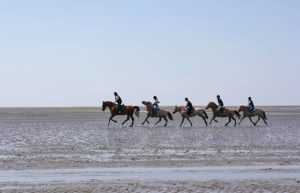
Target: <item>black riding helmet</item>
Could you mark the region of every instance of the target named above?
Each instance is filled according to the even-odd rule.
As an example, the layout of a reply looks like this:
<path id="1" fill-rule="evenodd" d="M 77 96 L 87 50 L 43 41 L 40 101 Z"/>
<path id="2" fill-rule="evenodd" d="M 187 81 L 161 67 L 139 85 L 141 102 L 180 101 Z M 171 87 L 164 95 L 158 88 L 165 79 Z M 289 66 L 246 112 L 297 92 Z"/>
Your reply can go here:
<path id="1" fill-rule="evenodd" d="M 117 96 L 119 94 L 116 92 L 114 92 L 114 95 Z"/>
<path id="2" fill-rule="evenodd" d="M 185 101 L 188 101 L 188 98 L 186 96 Z"/>
<path id="3" fill-rule="evenodd" d="M 157 96 L 154 96 L 153 99 L 156 100 L 158 99 Z"/>
<path id="4" fill-rule="evenodd" d="M 252 100 L 251 97 L 248 97 L 248 100 Z"/>
<path id="5" fill-rule="evenodd" d="M 220 95 L 217 95 L 217 98 L 220 98 Z"/>

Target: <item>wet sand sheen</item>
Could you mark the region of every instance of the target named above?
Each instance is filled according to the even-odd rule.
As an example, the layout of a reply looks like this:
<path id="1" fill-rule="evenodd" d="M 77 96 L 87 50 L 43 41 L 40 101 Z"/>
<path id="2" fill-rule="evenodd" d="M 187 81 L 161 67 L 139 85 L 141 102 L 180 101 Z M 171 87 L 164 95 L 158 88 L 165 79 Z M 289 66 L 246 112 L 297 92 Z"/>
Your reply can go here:
<path id="1" fill-rule="evenodd" d="M 267 113 L 269 125 L 265 127 L 262 122 L 257 127 L 253 127 L 247 119 L 241 126 L 222 127 L 228 119 L 219 119 L 219 123 L 206 127 L 200 118 L 192 118 L 193 127 L 189 127 L 187 122 L 184 127 L 178 127 L 181 119 L 178 114 L 174 116 L 175 121 L 170 121 L 168 127 L 159 126 L 152 126 L 157 119 L 150 119 L 151 125 L 140 126 L 146 114 L 141 113 L 141 117 L 136 119 L 135 126 L 131 128 L 119 125 L 126 117 L 117 117 L 118 123 L 107 126 L 109 114 L 96 108 L 52 109 L 0 109 L 0 190 L 8 192 L 25 192 L 35 192 L 39 190 L 46 192 L 104 192 L 154 192 L 215 192 L 259 192 L 264 189 L 273 192 L 296 192 L 300 189 L 299 185 L 300 141 L 300 110 L 296 107 L 267 107 L 272 113 Z"/>

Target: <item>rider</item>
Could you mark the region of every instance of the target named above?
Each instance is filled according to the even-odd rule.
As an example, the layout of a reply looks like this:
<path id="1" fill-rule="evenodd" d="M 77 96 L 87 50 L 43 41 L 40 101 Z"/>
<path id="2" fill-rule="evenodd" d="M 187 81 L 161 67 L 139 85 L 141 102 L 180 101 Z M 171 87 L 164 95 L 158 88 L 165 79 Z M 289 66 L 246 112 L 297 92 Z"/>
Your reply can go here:
<path id="1" fill-rule="evenodd" d="M 186 107 L 185 107 L 187 111 L 188 116 L 190 116 L 194 109 L 194 108 L 192 104 L 187 97 L 186 99 L 185 97 L 185 100 L 187 103 Z"/>
<path id="2" fill-rule="evenodd" d="M 217 98 L 219 106 L 219 111 L 222 115 L 223 113 L 225 108 L 222 100 L 220 97 L 220 95 L 217 95 Z"/>
<path id="3" fill-rule="evenodd" d="M 254 113 L 255 107 L 251 97 L 248 97 L 248 110 L 252 113 Z"/>
<path id="4" fill-rule="evenodd" d="M 157 97 L 155 96 L 153 97 L 154 101 L 152 105 L 152 113 L 155 114 L 159 111 L 159 105 L 157 105 L 161 102 L 159 102 Z"/>
<path id="5" fill-rule="evenodd" d="M 117 106 L 117 112 L 120 113 L 122 106 L 122 100 L 120 96 L 119 96 L 117 92 L 114 92 L 115 100 L 115 101 L 118 105 Z"/>

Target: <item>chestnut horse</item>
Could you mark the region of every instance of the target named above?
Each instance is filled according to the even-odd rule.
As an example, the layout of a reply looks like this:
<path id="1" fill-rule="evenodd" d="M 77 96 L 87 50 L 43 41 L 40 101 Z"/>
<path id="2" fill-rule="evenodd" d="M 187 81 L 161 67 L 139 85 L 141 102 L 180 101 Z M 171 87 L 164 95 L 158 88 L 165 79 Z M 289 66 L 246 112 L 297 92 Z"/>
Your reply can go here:
<path id="1" fill-rule="evenodd" d="M 250 121 L 251 121 L 254 126 L 259 122 L 259 121 L 261 117 L 266 125 L 267 125 L 267 121 L 266 123 L 267 118 L 264 110 L 260 109 L 255 109 L 257 110 L 253 113 L 250 112 L 247 106 L 240 106 L 238 110 L 238 112 L 243 112 L 243 116 L 239 123 L 239 125 L 240 125 L 244 118 L 247 117 L 248 117 Z M 258 120 L 254 123 L 251 118 L 251 117 L 255 117 L 253 116 L 258 116 Z"/>
<path id="2" fill-rule="evenodd" d="M 218 121 L 214 119 L 217 117 L 228 117 L 229 119 L 228 123 L 225 124 L 226 127 L 231 121 L 231 119 L 233 119 L 235 123 L 234 126 L 236 126 L 236 119 L 234 117 L 235 114 L 239 119 L 240 117 L 240 116 L 238 112 L 239 111 L 234 110 L 224 109 L 224 112 L 222 113 L 220 113 L 218 109 L 218 105 L 216 103 L 212 102 L 211 102 L 206 106 L 206 110 L 207 109 L 211 108 L 213 112 L 213 118 L 212 116 L 210 123 L 208 124 L 211 124 L 213 119 L 216 123 Z"/>
<path id="3" fill-rule="evenodd" d="M 204 121 L 207 127 L 207 123 L 206 119 L 208 119 L 208 116 L 205 110 L 197 108 L 195 109 L 194 110 L 191 114 L 192 115 L 188 115 L 187 112 L 186 108 L 183 106 L 178 106 L 176 105 L 174 110 L 173 113 L 174 115 L 176 112 L 180 112 L 180 113 L 182 117 L 182 121 L 180 125 L 181 127 L 183 123 L 186 118 L 190 123 L 192 127 L 192 123 L 189 118 L 189 117 L 193 117 L 197 115 L 201 117 Z"/>
<path id="4" fill-rule="evenodd" d="M 109 125 L 111 120 L 116 123 L 117 121 L 113 119 L 114 116 L 119 115 L 127 115 L 127 119 L 121 124 L 124 125 L 131 117 L 132 122 L 130 126 L 131 127 L 132 127 L 134 123 L 134 119 L 133 114 L 135 111 L 135 114 L 138 118 L 139 116 L 140 108 L 137 106 L 124 106 L 123 110 L 120 112 L 117 111 L 117 104 L 113 103 L 115 102 L 107 101 L 103 101 L 102 105 L 102 109 L 104 112 L 107 106 L 110 109 L 111 115 L 109 119 L 108 125 Z"/>
<path id="5" fill-rule="evenodd" d="M 148 118 L 151 117 L 155 117 L 160 119 L 155 123 L 155 125 L 159 123 L 162 119 L 163 117 L 165 121 L 165 125 L 163 126 L 167 126 L 168 121 L 167 117 L 171 120 L 173 120 L 172 114 L 169 111 L 161 109 L 155 114 L 153 115 L 152 107 L 153 109 L 153 107 L 151 102 L 147 101 L 142 101 L 142 105 L 143 103 L 146 107 L 147 113 L 148 111 L 147 116 L 143 122 L 142 124 L 143 126 L 146 121 L 149 124 Z"/>

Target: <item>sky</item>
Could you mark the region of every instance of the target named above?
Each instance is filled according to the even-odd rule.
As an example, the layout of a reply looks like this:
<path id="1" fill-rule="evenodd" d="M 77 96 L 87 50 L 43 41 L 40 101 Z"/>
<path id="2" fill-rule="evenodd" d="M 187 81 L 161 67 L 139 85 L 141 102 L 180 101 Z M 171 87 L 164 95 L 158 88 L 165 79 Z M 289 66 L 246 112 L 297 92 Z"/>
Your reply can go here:
<path id="1" fill-rule="evenodd" d="M 151 100 L 155 94 L 163 105 L 185 105 L 184 97 L 188 97 L 194 105 L 205 105 L 210 101 L 216 101 L 216 95 L 220 95 L 226 105 L 236 105 L 247 104 L 247 99 L 250 95 L 256 105 L 300 105 L 300 1 L 296 0 L 222 0 L 153 0 L 149 1 L 131 0 L 90 0 L 84 1 L 70 0 L 0 1 L 0 107 L 37 107 L 60 106 L 100 106 L 103 100 L 114 100 L 113 92 L 117 90 L 125 104 L 140 105 L 142 100 Z"/>

